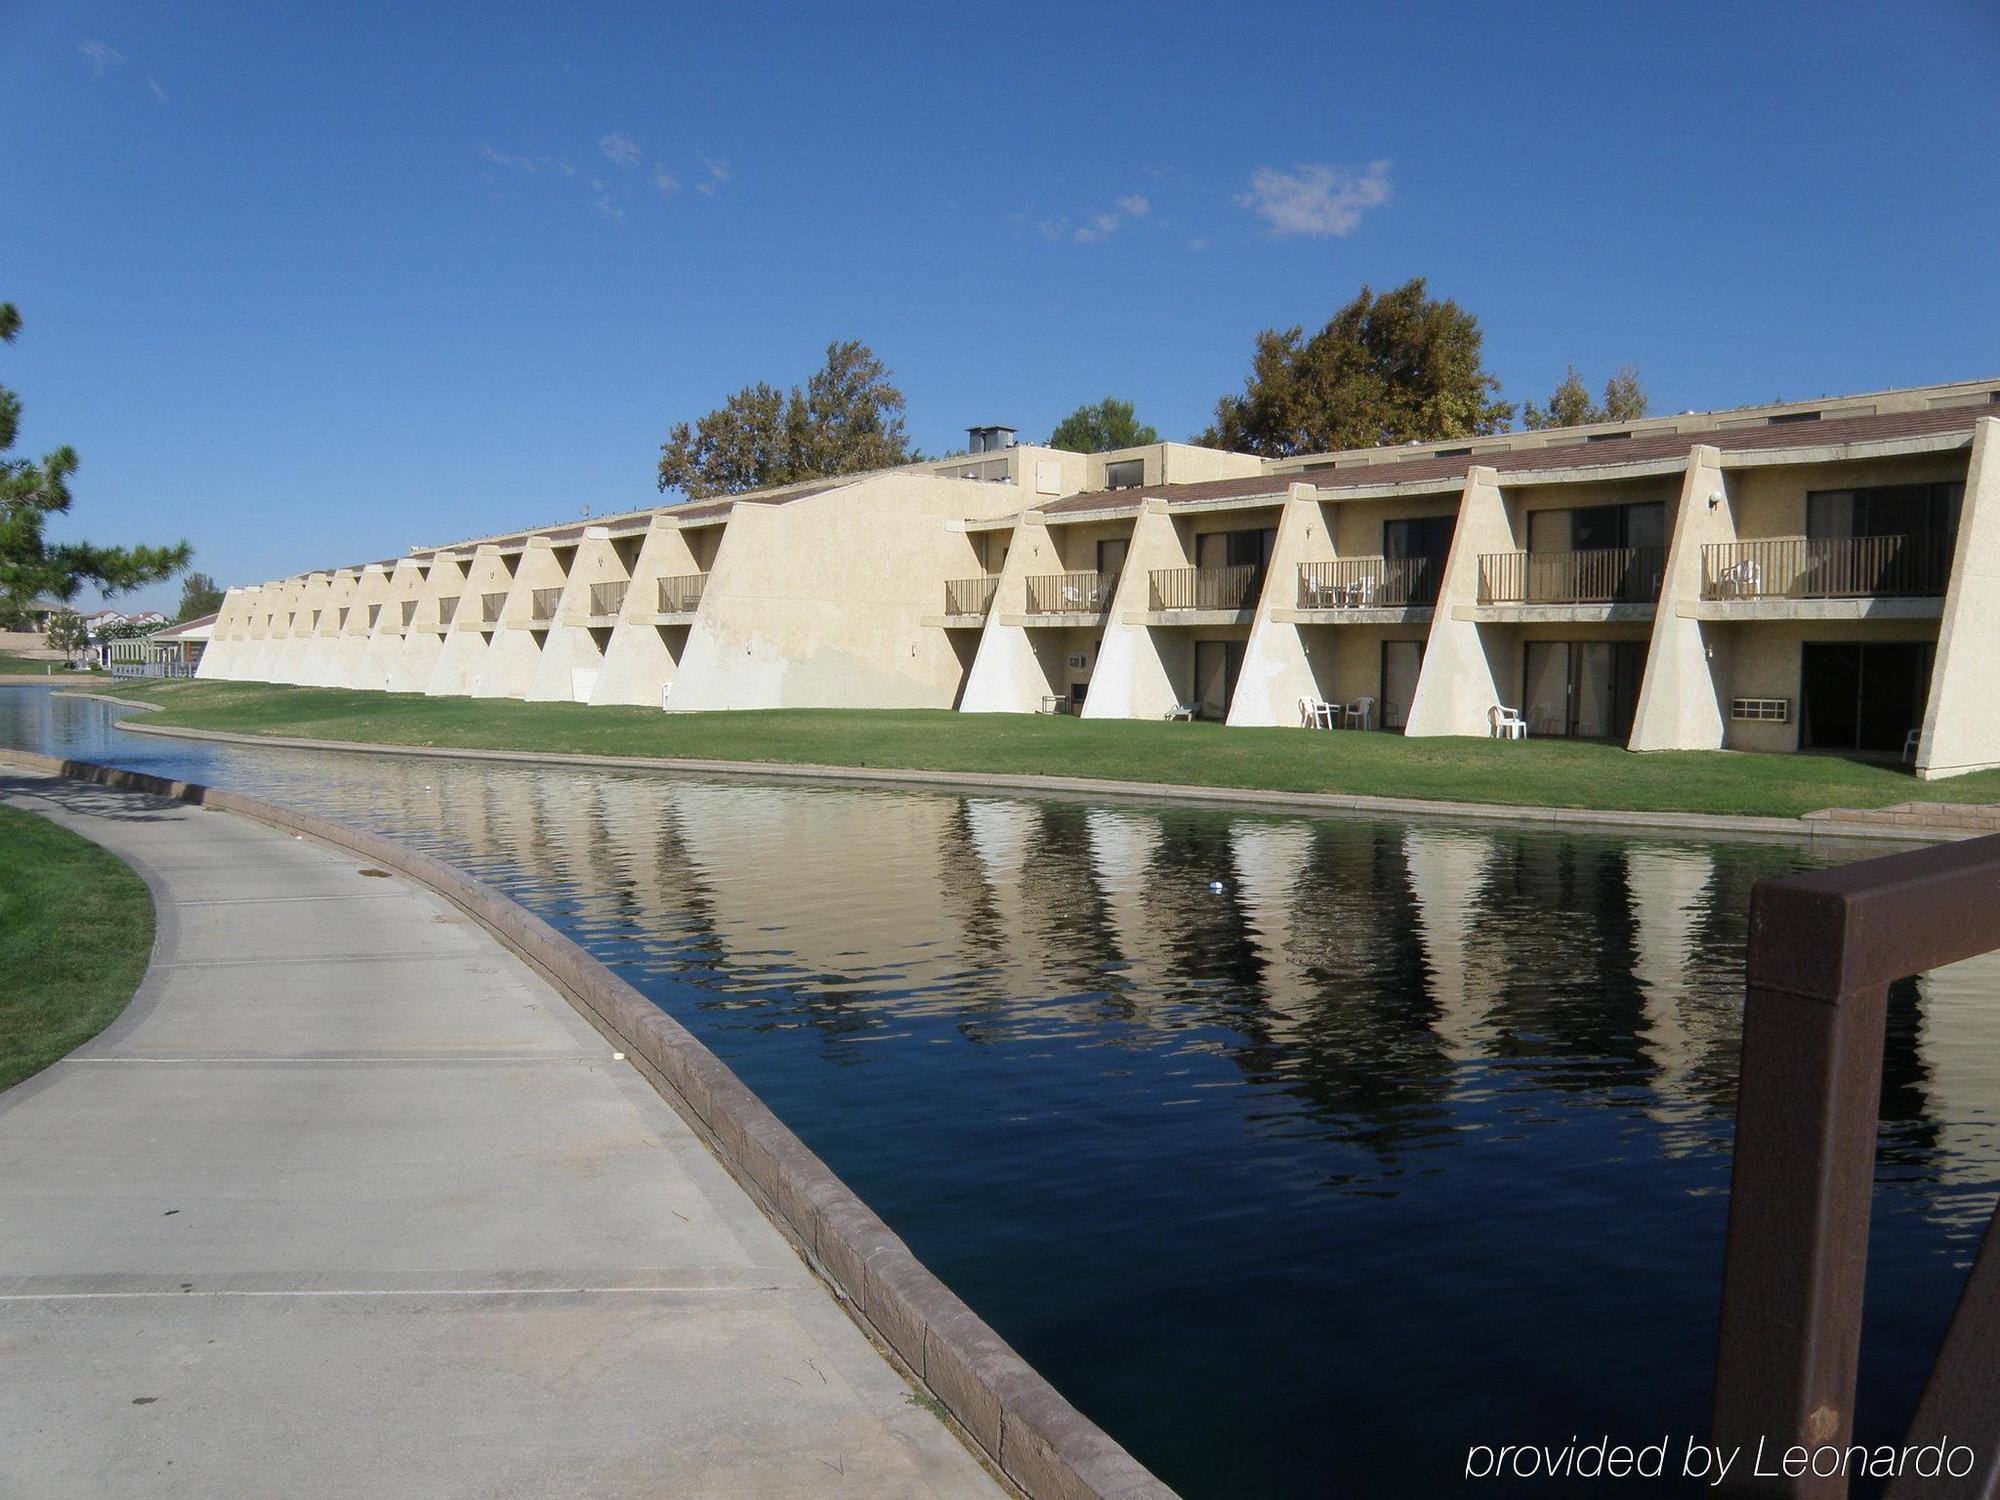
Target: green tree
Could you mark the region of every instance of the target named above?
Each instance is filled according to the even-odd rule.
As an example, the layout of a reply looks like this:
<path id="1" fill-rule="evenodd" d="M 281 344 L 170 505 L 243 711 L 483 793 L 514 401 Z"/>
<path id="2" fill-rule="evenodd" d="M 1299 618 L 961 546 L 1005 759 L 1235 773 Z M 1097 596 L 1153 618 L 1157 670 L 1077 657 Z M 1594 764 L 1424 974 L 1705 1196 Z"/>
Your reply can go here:
<path id="1" fill-rule="evenodd" d="M 71 502 L 69 481 L 80 463 L 73 449 L 65 445 L 52 451 L 38 463 L 10 455 L 17 438 L 22 405 L 15 392 L 0 385 L 0 596 L 19 608 L 40 594 L 68 602 L 85 583 L 96 585 L 107 596 L 169 578 L 187 565 L 192 553 L 186 541 L 164 546 L 109 547 L 80 541 L 50 543 L 43 534 L 48 517 L 68 512 Z M 22 325 L 14 305 L 0 302 L 0 342 L 13 343 Z"/>
<path id="2" fill-rule="evenodd" d="M 218 586 L 212 576 L 199 572 L 192 572 L 184 576 L 181 599 L 175 618 L 177 624 L 218 612 L 221 608 L 225 598 L 224 590 Z"/>
<path id="3" fill-rule="evenodd" d="M 1260 332 L 1243 393 L 1219 401 L 1214 423 L 1194 440 L 1205 445 L 1271 456 L 1487 434 L 1503 430 L 1513 417 L 1513 405 L 1496 399 L 1500 382 L 1482 367 L 1482 335 L 1475 317 L 1453 301 L 1429 298 L 1424 277 L 1377 296 L 1366 286 L 1310 338 L 1301 327 Z"/>
<path id="4" fill-rule="evenodd" d="M 891 373 L 864 343 L 848 341 L 829 344 L 824 366 L 810 377 L 804 390 L 794 385 L 788 394 L 766 383 L 745 387 L 693 424 L 676 423 L 662 446 L 657 488 L 678 488 L 691 499 L 901 465 L 917 460 L 903 425 L 904 397 L 890 381 Z"/>
<path id="5" fill-rule="evenodd" d="M 1153 426 L 1137 422 L 1134 403 L 1107 396 L 1100 402 L 1081 405 L 1056 427 L 1047 444 L 1053 448 L 1088 454 L 1153 444 L 1160 440 Z"/>
<path id="6" fill-rule="evenodd" d="M 49 648 L 62 652 L 67 662 L 72 662 L 89 647 L 88 631 L 80 615 L 75 610 L 63 609 L 50 617 L 46 638 Z"/>
<path id="7" fill-rule="evenodd" d="M 1538 407 L 1532 400 L 1525 404 L 1522 417 L 1527 428 L 1536 429 L 1629 421 L 1644 417 L 1649 409 L 1649 399 L 1640 384 L 1635 366 L 1628 364 L 1617 371 L 1606 383 L 1601 404 L 1594 403 L 1574 366 L 1568 366 L 1564 380 L 1555 388 L 1546 407 Z"/>

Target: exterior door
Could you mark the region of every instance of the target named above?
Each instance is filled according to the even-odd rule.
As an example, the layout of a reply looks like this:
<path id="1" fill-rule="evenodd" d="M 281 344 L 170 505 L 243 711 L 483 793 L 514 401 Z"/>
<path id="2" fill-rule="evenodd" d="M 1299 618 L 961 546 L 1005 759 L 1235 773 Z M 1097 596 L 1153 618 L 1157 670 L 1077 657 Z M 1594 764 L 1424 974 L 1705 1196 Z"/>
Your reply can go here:
<path id="1" fill-rule="evenodd" d="M 1096 545 L 1096 570 L 1100 577 L 1107 580 L 1114 579 L 1122 573 L 1129 547 L 1128 539 L 1100 539 Z"/>
<path id="2" fill-rule="evenodd" d="M 1920 727 L 1927 697 L 1933 647 L 1926 642 L 1812 643 L 1803 646 L 1801 740 L 1803 747 L 1900 755 L 1909 731 Z"/>
<path id="3" fill-rule="evenodd" d="M 1419 641 L 1384 641 L 1382 645 L 1381 702 L 1380 724 L 1386 729 L 1400 730 L 1406 725 L 1420 673 L 1425 642 Z"/>
<path id="4" fill-rule="evenodd" d="M 1203 719 L 1225 720 L 1241 668 L 1246 642 L 1196 641 L 1194 652 L 1194 700 Z"/>

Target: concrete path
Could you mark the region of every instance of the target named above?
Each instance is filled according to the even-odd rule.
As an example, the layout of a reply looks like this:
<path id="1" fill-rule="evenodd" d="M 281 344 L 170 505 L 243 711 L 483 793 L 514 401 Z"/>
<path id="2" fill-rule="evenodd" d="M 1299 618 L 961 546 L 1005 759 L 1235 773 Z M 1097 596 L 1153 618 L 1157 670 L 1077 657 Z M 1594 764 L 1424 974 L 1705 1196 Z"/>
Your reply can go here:
<path id="1" fill-rule="evenodd" d="M 144 797 L 0 769 L 0 800 L 49 815 L 126 858 L 153 887 L 160 934 L 145 983 L 125 1015 L 92 1044 L 0 1098 L 0 1497 L 303 1496 L 996 1496 L 1001 1490 L 880 1355 L 688 1128 L 547 984 L 437 895 L 246 819 Z"/>

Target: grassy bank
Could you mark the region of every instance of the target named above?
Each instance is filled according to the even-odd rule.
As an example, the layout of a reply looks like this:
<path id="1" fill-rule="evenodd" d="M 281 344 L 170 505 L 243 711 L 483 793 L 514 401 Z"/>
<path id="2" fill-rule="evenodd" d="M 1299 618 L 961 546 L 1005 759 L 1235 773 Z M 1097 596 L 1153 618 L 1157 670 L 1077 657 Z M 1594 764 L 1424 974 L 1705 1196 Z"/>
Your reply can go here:
<path id="1" fill-rule="evenodd" d="M 0 806 L 0 1090 L 21 1081 L 93 1037 L 123 1010 L 144 974 L 153 938 L 154 914 L 150 896 L 141 880 L 121 861 L 98 846 L 31 813 Z"/>
<path id="2" fill-rule="evenodd" d="M 1791 816 L 1831 806 L 1872 807 L 1903 801 L 2000 801 L 2000 771 L 1926 784 L 1899 768 L 1822 756 L 1691 753 L 1633 755 L 1612 746 L 1551 740 L 1405 739 L 1395 735 L 1221 728 L 1217 725 L 936 712 L 815 710 L 667 715 L 647 708 L 604 708 L 248 684 L 175 681 L 116 684 L 117 695 L 158 705 L 148 724 L 369 743 L 995 773 L 1067 775 L 1149 782 L 1586 808 Z"/>

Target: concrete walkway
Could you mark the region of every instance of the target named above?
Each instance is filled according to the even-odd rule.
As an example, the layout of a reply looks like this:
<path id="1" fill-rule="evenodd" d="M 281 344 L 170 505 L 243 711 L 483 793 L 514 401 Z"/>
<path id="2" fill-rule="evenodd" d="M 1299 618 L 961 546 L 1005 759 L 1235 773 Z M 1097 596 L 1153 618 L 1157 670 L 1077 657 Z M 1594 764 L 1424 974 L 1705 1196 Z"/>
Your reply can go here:
<path id="1" fill-rule="evenodd" d="M 124 857 L 153 887 L 159 935 L 147 979 L 125 1015 L 93 1043 L 0 1098 L 0 1496 L 268 1496 L 998 1496 L 1000 1488 L 892 1369 L 676 1114 L 548 985 L 441 897 L 340 854 L 229 814 L 0 769 L 0 801 L 45 813 Z"/>

